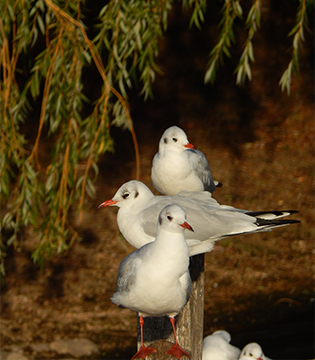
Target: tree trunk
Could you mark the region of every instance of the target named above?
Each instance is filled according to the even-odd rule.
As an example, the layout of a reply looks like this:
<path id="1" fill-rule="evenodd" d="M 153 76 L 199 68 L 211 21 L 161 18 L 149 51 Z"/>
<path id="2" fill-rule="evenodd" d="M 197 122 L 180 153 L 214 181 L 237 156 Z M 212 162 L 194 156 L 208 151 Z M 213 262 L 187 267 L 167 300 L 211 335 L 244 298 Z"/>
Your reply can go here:
<path id="1" fill-rule="evenodd" d="M 202 360 L 202 354 L 203 327 L 204 305 L 204 253 L 190 258 L 190 273 L 192 280 L 192 291 L 189 300 L 183 309 L 176 318 L 176 333 L 179 345 L 186 351 L 191 354 L 191 360 Z M 144 325 L 143 329 L 144 339 L 144 345 L 154 348 L 158 351 L 150 355 L 146 359 L 153 360 L 162 360 L 171 357 L 164 353 L 171 347 L 174 342 L 174 338 L 171 324 L 168 316 L 163 317 L 148 317 L 144 318 Z M 138 350 L 140 346 L 140 327 L 138 321 Z"/>

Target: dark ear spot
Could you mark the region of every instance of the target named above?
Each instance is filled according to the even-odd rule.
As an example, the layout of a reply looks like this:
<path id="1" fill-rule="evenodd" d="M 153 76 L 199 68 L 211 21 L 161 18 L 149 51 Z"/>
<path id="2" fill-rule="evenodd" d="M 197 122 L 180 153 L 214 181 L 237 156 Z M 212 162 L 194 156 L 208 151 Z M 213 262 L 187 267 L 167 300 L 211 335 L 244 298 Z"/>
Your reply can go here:
<path id="1" fill-rule="evenodd" d="M 162 224 L 162 218 L 160 216 L 158 220 L 160 225 Z"/>
<path id="2" fill-rule="evenodd" d="M 137 190 L 134 197 L 137 198 L 139 194 L 139 192 Z"/>
<path id="3" fill-rule="evenodd" d="M 164 142 L 166 145 L 168 141 L 167 138 L 164 138 Z"/>

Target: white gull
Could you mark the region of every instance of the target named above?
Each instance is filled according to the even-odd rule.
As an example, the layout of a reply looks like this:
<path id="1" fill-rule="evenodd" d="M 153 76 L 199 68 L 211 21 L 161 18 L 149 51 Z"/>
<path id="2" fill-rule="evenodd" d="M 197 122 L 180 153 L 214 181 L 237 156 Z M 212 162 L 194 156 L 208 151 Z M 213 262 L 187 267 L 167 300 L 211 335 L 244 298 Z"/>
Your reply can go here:
<path id="1" fill-rule="evenodd" d="M 203 343 L 202 360 L 272 360 L 265 356 L 260 345 L 254 342 L 248 344 L 244 347 L 242 351 L 238 348 L 230 344 L 231 339 L 231 335 L 227 331 L 223 330 L 218 330 L 203 339 Z"/>
<path id="2" fill-rule="evenodd" d="M 230 344 L 231 338 L 230 334 L 224 330 L 219 330 L 204 338 L 203 345 L 202 360 L 237 360 L 241 352 L 241 350 L 234 346 Z"/>
<path id="3" fill-rule="evenodd" d="M 176 204 L 184 208 L 188 221 L 194 229 L 194 232 L 185 232 L 186 241 L 189 247 L 189 252 L 190 256 L 211 251 L 214 246 L 214 242 L 233 235 L 254 233 L 265 231 L 269 231 L 273 228 L 300 222 L 296 220 L 279 220 L 281 217 L 290 215 L 298 211 L 268 211 L 252 212 L 235 208 L 230 206 L 220 205 L 216 200 L 212 198 L 210 192 L 182 192 L 174 196 L 155 196 L 146 185 L 139 181 L 131 180 L 120 187 L 112 199 L 105 201 L 99 205 L 99 207 L 118 206 L 119 210 L 117 216 L 117 221 L 119 229 L 127 241 L 133 246 L 138 248 L 154 240 L 157 233 L 157 220 L 160 212 L 167 205 Z"/>
<path id="4" fill-rule="evenodd" d="M 172 324 L 175 340 L 174 346 L 165 353 L 171 355 L 179 359 L 184 355 L 189 356 L 178 344 L 176 336 L 174 317 L 180 312 L 188 300 L 191 290 L 191 280 L 188 268 L 189 264 L 189 253 L 184 234 L 184 229 L 194 231 L 186 221 L 185 211 L 179 205 L 170 205 L 163 208 L 158 218 L 158 228 L 155 241 L 145 245 L 139 249 L 129 254 L 120 264 L 117 277 L 117 290 L 111 299 L 116 305 L 138 312 L 141 332 L 141 346 L 139 350 L 132 359 L 139 357 L 144 358 L 151 353 L 156 352 L 156 350 L 143 345 L 143 317 L 150 316 L 169 316 Z"/>
<path id="5" fill-rule="evenodd" d="M 248 344 L 243 348 L 243 349 L 238 359 L 239 360 L 271 360 L 271 359 L 265 356 L 261 347 L 258 343 L 253 342 Z"/>
<path id="6" fill-rule="evenodd" d="M 212 193 L 217 187 L 223 185 L 218 182 L 214 182 L 212 177 L 207 159 L 203 153 L 190 144 L 184 131 L 177 126 L 173 126 L 164 131 L 159 143 L 159 152 L 154 156 L 151 171 L 151 178 L 154 188 L 162 194 L 167 195 L 174 195 L 184 190 L 195 191 L 209 191 Z"/>

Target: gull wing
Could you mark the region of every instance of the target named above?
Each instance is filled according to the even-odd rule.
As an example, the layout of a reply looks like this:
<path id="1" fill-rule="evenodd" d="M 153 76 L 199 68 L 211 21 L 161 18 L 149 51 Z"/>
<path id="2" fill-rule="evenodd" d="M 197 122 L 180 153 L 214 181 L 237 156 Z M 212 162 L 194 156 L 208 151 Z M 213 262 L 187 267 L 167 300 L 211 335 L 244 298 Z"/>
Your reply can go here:
<path id="1" fill-rule="evenodd" d="M 216 187 L 212 177 L 208 162 L 204 154 L 200 151 L 196 149 L 194 150 L 187 150 L 186 152 L 190 162 L 196 174 L 203 183 L 204 187 L 204 191 L 205 190 L 212 192 L 216 189 Z"/>

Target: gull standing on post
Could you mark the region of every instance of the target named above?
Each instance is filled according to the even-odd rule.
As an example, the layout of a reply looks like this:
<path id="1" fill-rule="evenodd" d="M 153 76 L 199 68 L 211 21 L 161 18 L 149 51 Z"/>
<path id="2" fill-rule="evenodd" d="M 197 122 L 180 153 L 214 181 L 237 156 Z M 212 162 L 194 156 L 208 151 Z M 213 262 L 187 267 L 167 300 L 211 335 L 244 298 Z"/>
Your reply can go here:
<path id="1" fill-rule="evenodd" d="M 176 126 L 172 126 L 165 131 L 162 136 L 159 143 L 159 152 L 154 156 L 151 171 L 151 178 L 154 188 L 162 194 L 167 195 L 174 195 L 182 191 L 208 191 L 212 193 L 216 188 L 223 185 L 218 182 L 214 182 L 212 177 L 207 159 L 203 153 L 190 144 L 184 131 L 180 128 Z"/>
<path id="2" fill-rule="evenodd" d="M 139 248 L 145 244 L 151 242 L 155 239 L 157 232 L 157 222 L 160 211 L 166 206 L 172 204 L 176 204 L 182 207 L 186 212 L 187 220 L 194 229 L 194 233 L 185 231 L 185 236 L 189 249 L 189 256 L 212 251 L 214 246 L 214 242 L 233 235 L 254 233 L 264 231 L 269 231 L 273 228 L 300 222 L 296 220 L 277 220 L 280 218 L 298 212 L 293 210 L 281 211 L 266 211 L 254 212 L 238 209 L 231 206 L 220 205 L 211 195 L 209 192 L 182 192 L 174 196 L 155 196 L 146 185 L 141 182 L 136 180 L 132 180 L 122 185 L 111 200 L 104 201 L 98 207 L 118 206 L 117 222 L 120 231 L 126 240 L 134 247 Z"/>
<path id="3" fill-rule="evenodd" d="M 169 316 L 172 326 L 174 334 L 175 342 L 174 346 L 165 353 L 180 359 L 183 356 L 189 356 L 178 344 L 176 336 L 174 317 L 180 312 L 188 300 L 191 290 L 191 280 L 188 268 L 189 266 L 189 254 L 184 235 L 184 229 L 193 231 L 192 227 L 186 222 L 186 215 L 184 210 L 178 205 L 169 205 L 162 210 L 158 218 L 158 228 L 155 241 L 152 242 L 129 254 L 120 264 L 117 277 L 117 291 L 110 300 L 117 305 L 138 312 L 141 334 L 141 346 L 138 352 L 134 355 L 132 359 L 139 358 L 144 358 L 157 350 L 143 346 L 143 317 Z"/>

